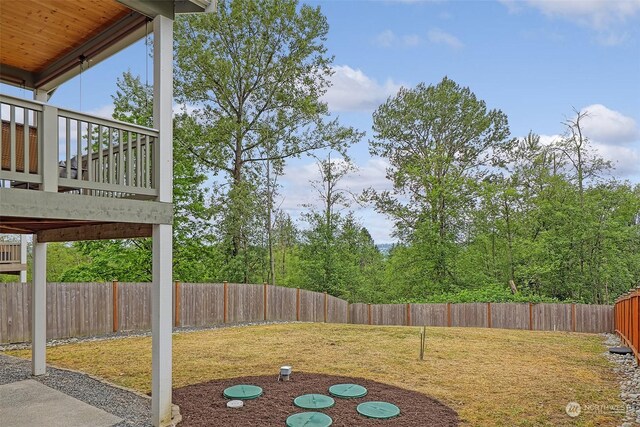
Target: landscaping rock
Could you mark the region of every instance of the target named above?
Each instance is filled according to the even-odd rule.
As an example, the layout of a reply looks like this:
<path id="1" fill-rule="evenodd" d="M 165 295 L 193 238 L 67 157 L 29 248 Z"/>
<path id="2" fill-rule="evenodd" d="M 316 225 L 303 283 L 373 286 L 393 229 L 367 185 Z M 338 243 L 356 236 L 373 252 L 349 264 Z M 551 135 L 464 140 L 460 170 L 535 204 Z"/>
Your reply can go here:
<path id="1" fill-rule="evenodd" d="M 640 425 L 640 369 L 634 356 L 629 354 L 625 355 L 613 354 L 607 350 L 604 354 L 606 358 L 615 364 L 613 370 L 618 375 L 620 386 L 620 397 L 626 407 L 626 415 L 623 423 L 620 427 L 631 427 L 635 425 Z M 604 334 L 604 344 L 607 348 L 622 345 L 620 339 L 614 334 Z"/>

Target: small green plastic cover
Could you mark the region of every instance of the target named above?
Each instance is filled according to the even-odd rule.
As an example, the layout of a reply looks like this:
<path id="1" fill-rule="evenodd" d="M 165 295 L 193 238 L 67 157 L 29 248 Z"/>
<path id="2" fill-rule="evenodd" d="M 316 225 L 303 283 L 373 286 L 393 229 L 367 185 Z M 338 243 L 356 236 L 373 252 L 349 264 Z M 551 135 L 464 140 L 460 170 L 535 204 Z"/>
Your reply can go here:
<path id="1" fill-rule="evenodd" d="M 365 387 L 355 384 L 337 384 L 329 387 L 329 393 L 334 396 L 342 398 L 359 398 L 364 396 L 367 394 L 367 390 Z"/>
<path id="2" fill-rule="evenodd" d="M 335 405 L 334 399 L 328 396 L 320 394 L 307 394 L 298 397 L 294 399 L 294 405 L 306 409 L 324 409 L 332 407 Z"/>
<path id="3" fill-rule="evenodd" d="M 400 410 L 397 406 L 387 402 L 372 401 L 374 402 L 365 402 L 358 405 L 357 408 L 358 413 L 365 416 L 369 418 L 384 419 L 392 418 L 397 416 L 400 414 Z"/>
<path id="4" fill-rule="evenodd" d="M 242 385 L 236 385 L 225 389 L 223 393 L 224 397 L 231 399 L 235 399 L 246 400 L 255 399 L 261 396 L 263 392 L 262 388 L 252 385 L 240 384 Z"/>
<path id="5" fill-rule="evenodd" d="M 304 412 L 289 416 L 286 421 L 286 425 L 289 427 L 327 427 L 331 426 L 333 421 L 330 417 L 325 414 L 318 412 Z"/>

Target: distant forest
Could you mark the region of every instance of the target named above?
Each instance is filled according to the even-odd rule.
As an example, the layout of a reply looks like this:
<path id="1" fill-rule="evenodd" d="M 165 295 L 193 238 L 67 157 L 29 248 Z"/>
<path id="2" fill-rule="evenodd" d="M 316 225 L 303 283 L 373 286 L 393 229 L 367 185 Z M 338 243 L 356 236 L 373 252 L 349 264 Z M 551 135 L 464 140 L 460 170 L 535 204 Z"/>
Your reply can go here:
<path id="1" fill-rule="evenodd" d="M 386 159 L 392 190 L 351 194 L 340 184 L 356 169 L 347 156 L 349 147 L 364 138 L 364 132 L 341 124 L 321 99 L 329 84 L 332 57 L 323 45 L 329 26 L 319 9 L 288 0 L 267 8 L 266 2 L 249 0 L 240 2 L 219 1 L 219 13 L 178 17 L 175 29 L 175 93 L 177 105 L 190 106 L 176 112 L 174 123 L 174 279 L 189 282 L 264 282 L 321 291 L 355 302 L 567 301 L 610 304 L 617 296 L 640 284 L 640 186 L 614 179 L 612 165 L 597 155 L 583 131 L 584 113 L 568 111 L 564 135 L 551 143 L 543 143 L 535 133 L 516 138 L 510 132 L 506 114 L 490 108 L 470 90 L 445 77 L 440 82 L 401 89 L 373 112 L 373 129 L 368 135 L 370 155 Z M 151 241 L 143 239 L 49 244 L 49 281 L 151 281 Z M 278 206 L 282 190 L 278 182 L 289 159 L 313 154 L 318 160 L 320 180 L 309 183 L 309 208 L 296 222 Z M 150 126 L 152 90 L 139 77 L 126 72 L 118 81 L 118 91 L 113 96 L 116 119 Z M 399 243 L 381 250 L 352 213 L 356 204 L 372 206 L 393 220 L 393 236 Z"/>

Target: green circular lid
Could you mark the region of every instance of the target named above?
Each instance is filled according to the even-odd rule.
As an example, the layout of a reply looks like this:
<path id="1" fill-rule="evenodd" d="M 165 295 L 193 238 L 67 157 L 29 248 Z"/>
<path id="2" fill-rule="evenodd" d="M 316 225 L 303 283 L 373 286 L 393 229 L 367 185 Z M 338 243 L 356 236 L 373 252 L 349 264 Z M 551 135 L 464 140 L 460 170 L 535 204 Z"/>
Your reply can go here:
<path id="1" fill-rule="evenodd" d="M 236 385 L 225 389 L 223 393 L 224 397 L 231 399 L 249 400 L 257 398 L 261 396 L 263 392 L 262 388 L 252 385 Z"/>
<path id="2" fill-rule="evenodd" d="M 328 396 L 320 394 L 306 394 L 298 397 L 294 399 L 294 405 L 306 409 L 323 409 L 333 407 L 335 403 L 334 399 Z"/>
<path id="3" fill-rule="evenodd" d="M 329 393 L 334 396 L 344 398 L 359 398 L 365 396 L 367 393 L 367 389 L 359 385 L 355 384 L 337 384 L 329 387 Z"/>
<path id="4" fill-rule="evenodd" d="M 289 416 L 286 421 L 286 425 L 289 427 L 327 427 L 331 426 L 333 421 L 330 417 L 325 414 L 318 412 L 304 412 Z"/>
<path id="5" fill-rule="evenodd" d="M 382 419 L 386 419 L 395 417 L 400 414 L 400 410 L 397 406 L 390 403 L 373 401 L 374 402 L 366 402 L 362 403 L 357 406 L 357 410 L 360 414 L 370 418 Z"/>

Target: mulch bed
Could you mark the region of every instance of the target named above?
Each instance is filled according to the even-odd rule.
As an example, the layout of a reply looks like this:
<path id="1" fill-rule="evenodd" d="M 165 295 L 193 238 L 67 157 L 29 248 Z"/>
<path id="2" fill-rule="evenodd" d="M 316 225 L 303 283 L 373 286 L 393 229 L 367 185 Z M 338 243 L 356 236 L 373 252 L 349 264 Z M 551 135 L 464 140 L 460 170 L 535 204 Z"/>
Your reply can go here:
<path id="1" fill-rule="evenodd" d="M 293 372 L 290 381 L 278 382 L 277 375 L 269 376 L 254 376 L 211 381 L 178 388 L 173 391 L 173 403 L 179 405 L 183 420 L 180 427 L 197 426 L 284 426 L 288 415 L 306 411 L 293 405 L 293 399 L 304 394 L 315 393 L 329 395 L 328 388 L 332 385 L 342 383 L 354 383 L 367 387 L 368 393 L 365 397 L 356 399 L 345 399 L 335 398 L 335 406 L 320 411 L 330 416 L 334 420 L 332 426 L 387 426 L 391 427 L 436 426 L 458 426 L 459 422 L 456 412 L 433 398 L 420 393 L 381 383 L 364 379 L 299 372 Z M 223 389 L 237 384 L 250 384 L 262 387 L 263 395 L 257 399 L 244 401 L 244 407 L 239 409 L 226 408 L 227 399 L 223 397 Z M 365 401 L 384 401 L 395 404 L 402 411 L 398 417 L 387 420 L 377 420 L 364 417 L 357 413 L 356 406 Z"/>

